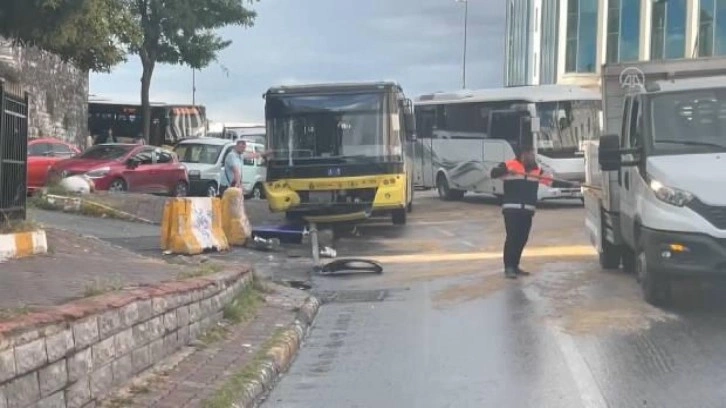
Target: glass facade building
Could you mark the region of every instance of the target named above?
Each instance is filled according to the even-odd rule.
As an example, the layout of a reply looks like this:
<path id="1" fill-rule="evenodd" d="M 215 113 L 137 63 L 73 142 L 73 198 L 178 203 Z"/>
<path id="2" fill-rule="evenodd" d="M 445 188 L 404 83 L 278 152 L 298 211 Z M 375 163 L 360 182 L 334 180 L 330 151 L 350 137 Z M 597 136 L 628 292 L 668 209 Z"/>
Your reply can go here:
<path id="1" fill-rule="evenodd" d="M 507 0 L 507 45 L 505 85 L 510 86 L 555 83 L 595 86 L 599 84 L 600 69 L 603 64 L 635 61 L 726 56 L 726 0 Z"/>

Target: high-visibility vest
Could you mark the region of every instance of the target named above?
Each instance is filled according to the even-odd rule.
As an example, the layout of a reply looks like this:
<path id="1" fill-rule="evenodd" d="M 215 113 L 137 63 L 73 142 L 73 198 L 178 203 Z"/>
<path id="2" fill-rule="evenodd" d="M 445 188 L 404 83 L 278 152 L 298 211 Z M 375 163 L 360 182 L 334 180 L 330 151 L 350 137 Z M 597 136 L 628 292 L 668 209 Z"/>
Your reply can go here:
<path id="1" fill-rule="evenodd" d="M 503 177 L 504 193 L 502 204 L 502 209 L 519 209 L 531 211 L 535 211 L 538 198 L 538 192 L 539 184 L 552 185 L 552 180 L 546 177 L 542 169 L 538 167 L 526 171 L 524 164 L 517 159 L 513 159 L 504 163 L 509 173 Z"/>

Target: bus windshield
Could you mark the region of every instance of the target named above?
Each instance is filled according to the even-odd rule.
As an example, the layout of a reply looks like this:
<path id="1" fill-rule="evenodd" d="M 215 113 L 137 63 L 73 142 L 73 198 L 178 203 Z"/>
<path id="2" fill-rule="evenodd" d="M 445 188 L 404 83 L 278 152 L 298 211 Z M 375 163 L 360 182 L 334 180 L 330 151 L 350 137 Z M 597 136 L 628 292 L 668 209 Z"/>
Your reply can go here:
<path id="1" fill-rule="evenodd" d="M 173 107 L 168 109 L 169 122 L 166 131 L 166 139 L 167 143 L 173 143 L 183 139 L 201 137 L 205 136 L 206 123 L 204 110 L 199 107 Z"/>
<path id="2" fill-rule="evenodd" d="M 600 101 L 585 100 L 587 101 L 578 101 L 542 102 L 535 104 L 537 113 L 540 119 L 540 129 L 537 142 L 537 153 L 552 158 L 574 158 L 583 156 L 583 142 L 592 139 L 597 139 L 600 133 L 599 122 L 599 114 L 601 107 Z"/>
<path id="3" fill-rule="evenodd" d="M 400 157 L 401 153 L 400 137 L 392 137 L 389 128 L 389 117 L 386 107 L 386 93 L 356 93 L 348 94 L 286 96 L 269 95 L 267 105 L 267 112 L 270 149 L 273 153 L 273 158 L 291 161 L 330 158 L 350 159 L 357 158 L 380 161 L 390 160 L 392 155 Z M 393 130 L 398 130 L 398 124 L 394 119 Z"/>

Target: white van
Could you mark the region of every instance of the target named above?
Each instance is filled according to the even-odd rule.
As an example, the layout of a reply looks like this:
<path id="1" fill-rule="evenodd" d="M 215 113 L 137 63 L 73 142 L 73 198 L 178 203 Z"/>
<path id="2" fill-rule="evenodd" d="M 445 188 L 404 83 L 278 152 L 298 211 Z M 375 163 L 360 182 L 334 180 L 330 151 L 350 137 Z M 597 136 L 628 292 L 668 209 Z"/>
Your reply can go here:
<path id="1" fill-rule="evenodd" d="M 174 151 L 179 158 L 180 162 L 186 166 L 190 183 L 190 194 L 201 196 L 218 196 L 220 180 L 222 173 L 224 160 L 234 147 L 235 143 L 226 139 L 205 137 L 207 138 L 189 139 L 183 140 L 175 146 Z M 244 158 L 242 173 L 244 196 L 264 199 L 264 184 L 266 176 L 266 166 L 262 157 L 256 158 Z M 263 144 L 247 142 L 247 152 L 261 154 L 265 151 Z"/>

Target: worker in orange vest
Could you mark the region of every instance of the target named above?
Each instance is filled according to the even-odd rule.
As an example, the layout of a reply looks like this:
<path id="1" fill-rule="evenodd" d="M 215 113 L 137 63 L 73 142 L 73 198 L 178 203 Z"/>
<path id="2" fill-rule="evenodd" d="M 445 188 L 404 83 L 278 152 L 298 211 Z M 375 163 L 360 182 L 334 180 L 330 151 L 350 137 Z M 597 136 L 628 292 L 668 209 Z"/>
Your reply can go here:
<path id="1" fill-rule="evenodd" d="M 539 183 L 550 186 L 553 180 L 550 175 L 545 175 L 537 163 L 534 149 L 530 147 L 521 147 L 515 159 L 501 163 L 491 171 L 491 178 L 503 178 L 504 191 L 502 203 L 502 211 L 505 223 L 506 237 L 503 253 L 504 271 L 506 278 L 515 279 L 519 276 L 530 275 L 519 267 L 522 252 L 528 240 L 538 199 Z"/>

